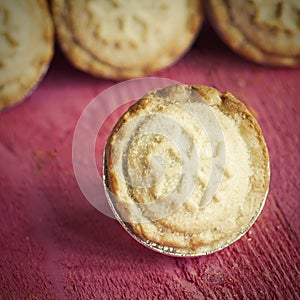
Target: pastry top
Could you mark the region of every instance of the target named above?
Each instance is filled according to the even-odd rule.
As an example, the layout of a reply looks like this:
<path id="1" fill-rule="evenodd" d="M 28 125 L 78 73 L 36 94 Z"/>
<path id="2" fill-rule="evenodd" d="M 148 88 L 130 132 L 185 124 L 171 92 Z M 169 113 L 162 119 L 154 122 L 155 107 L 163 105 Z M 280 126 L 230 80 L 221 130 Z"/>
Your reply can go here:
<path id="1" fill-rule="evenodd" d="M 0 2 L 0 99 L 0 109 L 11 105 L 23 99 L 36 85 L 46 70 L 53 54 L 54 32 L 52 21 L 48 8 L 48 3 L 44 0 L 5 0 Z"/>
<path id="2" fill-rule="evenodd" d="M 109 200 L 118 219 L 133 236 L 143 243 L 157 250 L 176 255 L 199 255 L 214 252 L 233 242 L 248 230 L 258 216 L 263 206 L 269 183 L 269 162 L 267 148 L 258 123 L 253 116 L 242 103 L 229 93 L 222 94 L 213 87 L 178 85 L 149 92 L 123 115 L 113 130 L 107 142 L 104 161 L 104 180 Z"/>
<path id="3" fill-rule="evenodd" d="M 252 0 L 248 1 L 230 0 L 207 0 L 207 10 L 209 18 L 212 24 L 223 39 L 230 47 L 238 53 L 247 58 L 262 64 L 271 65 L 286 66 L 291 67 L 300 65 L 300 2 L 297 0 L 287 0 L 283 1 L 271 0 Z"/>
<path id="4" fill-rule="evenodd" d="M 202 6 L 202 0 L 163 0 L 159 1 L 137 0 L 93 0 L 89 1 L 81 0 L 52 0 L 52 8 L 60 45 L 67 56 L 76 67 L 97 76 L 115 79 L 122 79 L 142 76 L 161 69 L 171 64 L 181 56 L 186 51 L 193 41 L 201 25 L 203 17 Z"/>

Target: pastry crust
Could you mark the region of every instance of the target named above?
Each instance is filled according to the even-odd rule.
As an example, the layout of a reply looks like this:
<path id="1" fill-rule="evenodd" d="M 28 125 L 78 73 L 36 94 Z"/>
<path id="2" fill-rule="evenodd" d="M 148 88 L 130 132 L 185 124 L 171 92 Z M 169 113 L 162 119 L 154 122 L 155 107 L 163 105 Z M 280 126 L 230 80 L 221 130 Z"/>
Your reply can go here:
<path id="1" fill-rule="evenodd" d="M 176 1 L 170 0 L 157 1 L 139 0 L 124 1 L 110 0 L 95 0 L 91 1 L 77 0 L 73 1 L 67 0 L 52 0 L 52 9 L 59 42 L 66 56 L 74 66 L 95 76 L 113 79 L 124 79 L 138 77 L 155 72 L 170 65 L 180 58 L 190 46 L 194 40 L 202 23 L 203 15 L 202 0 L 180 0 Z"/>
<path id="2" fill-rule="evenodd" d="M 260 128 L 255 118 L 243 104 L 230 93 L 221 93 L 212 87 L 179 85 L 150 92 L 130 108 L 120 119 L 114 128 L 106 144 L 104 162 L 104 181 L 109 201 L 117 218 L 130 233 L 139 241 L 155 250 L 172 255 L 183 256 L 205 255 L 224 248 L 242 236 L 252 225 L 262 209 L 268 189 L 270 172 L 268 151 Z M 210 152 L 210 145 L 214 143 L 198 121 L 193 117 L 197 110 L 203 110 L 201 117 L 207 118 L 207 106 L 218 119 L 224 138 L 216 142 L 216 149 L 221 148 L 224 141 L 226 151 L 223 176 L 212 198 L 203 206 L 202 202 L 210 180 L 216 173 L 211 173 L 212 158 L 223 155 L 220 150 Z M 178 202 L 170 196 L 175 190 L 180 191 L 175 198 L 189 188 L 188 171 L 192 174 L 193 164 L 186 170 L 183 166 L 184 156 L 191 157 L 193 152 L 190 140 L 195 144 L 196 154 L 199 160 L 196 164 L 196 185 Z M 165 157 L 163 160 L 154 161 L 157 156 Z M 142 177 L 146 181 L 139 181 Z M 155 180 L 150 180 L 152 175 Z"/>
<path id="3" fill-rule="evenodd" d="M 206 3 L 206 9 L 209 21 L 226 44 L 232 48 L 235 52 L 248 59 L 264 65 L 295 67 L 300 65 L 300 2 L 296 0 L 279 1 L 271 0 L 266 1 L 254 0 L 249 1 L 229 0 L 208 0 Z"/>
<path id="4" fill-rule="evenodd" d="M 20 101 L 32 91 L 46 71 L 53 55 L 54 31 L 52 20 L 49 13 L 47 1 L 43 0 L 5 0 L 0 2 L 0 24 L 1 28 L 0 45 L 0 109 L 10 106 Z"/>

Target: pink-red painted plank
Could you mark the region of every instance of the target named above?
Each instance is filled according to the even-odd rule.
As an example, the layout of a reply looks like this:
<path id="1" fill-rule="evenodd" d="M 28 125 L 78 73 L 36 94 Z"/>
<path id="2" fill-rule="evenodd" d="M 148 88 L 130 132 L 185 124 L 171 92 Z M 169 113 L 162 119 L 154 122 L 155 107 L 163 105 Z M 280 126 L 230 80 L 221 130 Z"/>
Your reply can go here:
<path id="1" fill-rule="evenodd" d="M 73 69 L 58 50 L 48 73 L 36 91 L 21 104 L 0 114 L 0 299 L 184 299 L 298 299 L 300 294 L 299 285 L 299 242 L 300 230 L 299 215 L 300 165 L 299 158 L 300 98 L 300 69 L 267 68 L 248 62 L 233 54 L 207 27 L 200 35 L 196 44 L 184 58 L 172 67 L 154 75 L 169 78 L 185 83 L 213 85 L 223 91 L 231 91 L 250 107 L 259 120 L 269 147 L 272 171 L 270 191 L 263 213 L 250 231 L 240 240 L 224 250 L 205 257 L 186 259 L 171 258 L 150 251 L 131 239 L 117 222 L 103 215 L 91 206 L 81 193 L 77 184 L 72 167 L 72 140 L 75 126 L 84 108 L 98 93 L 113 85 L 115 82 L 97 79 Z"/>

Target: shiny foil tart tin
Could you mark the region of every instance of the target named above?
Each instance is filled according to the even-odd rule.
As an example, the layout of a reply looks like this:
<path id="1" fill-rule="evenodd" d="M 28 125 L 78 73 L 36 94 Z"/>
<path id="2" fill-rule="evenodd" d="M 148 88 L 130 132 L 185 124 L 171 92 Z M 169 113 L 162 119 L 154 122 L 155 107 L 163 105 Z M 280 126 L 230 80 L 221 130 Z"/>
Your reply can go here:
<path id="1" fill-rule="evenodd" d="M 202 86 L 176 85 L 150 92 L 132 106 L 128 110 L 119 120 L 107 141 L 103 157 L 103 181 L 106 197 L 115 217 L 126 231 L 138 242 L 150 249 L 163 254 L 178 257 L 192 257 L 210 254 L 225 248 L 239 239 L 251 228 L 263 209 L 269 189 L 270 167 L 268 151 L 260 128 L 255 118 L 241 102 L 229 93 L 221 93 L 213 88 Z M 178 145 L 186 132 L 181 130 L 179 135 L 175 136 L 171 144 L 166 140 L 173 138 L 166 132 L 159 131 L 168 120 L 155 118 L 168 115 L 178 122 L 191 120 L 192 135 L 200 138 L 196 121 L 201 120 L 193 113 L 199 109 L 206 114 L 198 116 L 206 118 L 209 113 L 205 106 L 214 109 L 214 118 L 221 124 L 219 129 L 224 132 L 214 137 L 209 128 L 205 128 L 206 135 L 211 135 L 209 143 L 215 158 L 222 157 L 222 148 L 224 159 L 217 161 L 218 167 L 223 163 L 222 175 L 218 184 L 209 197 L 210 202 L 203 200 L 211 182 L 209 179 L 200 200 L 201 189 L 196 186 L 183 201 L 176 202 L 176 197 L 158 203 L 150 207 L 140 196 L 152 195 L 145 186 L 134 186 L 134 178 L 130 172 L 132 166 L 141 167 L 153 163 L 154 169 L 161 164 L 165 167 L 163 175 L 173 171 L 175 163 L 172 159 L 168 169 L 168 154 L 165 158 L 165 166 L 162 160 L 155 161 L 157 154 L 164 154 L 172 152 L 167 146 L 186 154 L 185 149 Z M 188 169 L 183 169 L 179 182 L 184 182 L 188 173 L 193 171 L 190 164 Z M 130 132 L 125 123 L 131 121 L 138 117 L 137 127 L 130 125 Z M 206 152 L 195 148 L 201 163 Z M 197 182 L 202 178 L 196 163 L 191 161 L 196 166 Z M 217 125 L 210 120 L 201 127 L 211 124 L 214 132 Z M 176 174 L 170 173 L 172 181 L 167 182 L 170 186 L 176 179 Z M 176 124 L 170 123 L 172 133 L 177 130 Z M 122 144 L 128 133 L 130 143 Z M 177 115 L 184 108 L 181 121 Z M 131 176 L 130 182 L 126 182 L 126 176 Z M 247 149 L 245 155 L 238 152 Z M 139 157 L 131 156 L 135 153 L 139 153 Z M 147 152 L 150 147 L 155 153 Z M 131 159 L 129 164 L 124 163 L 127 159 Z M 213 138 L 219 141 L 215 146 Z M 156 182 L 153 186 L 159 186 L 160 182 Z M 188 139 L 182 145 L 188 145 Z M 146 131 L 139 131 L 145 126 Z M 212 166 L 212 173 L 217 171 Z M 188 108 L 190 114 L 185 114 Z M 129 187 L 133 183 L 133 190 Z M 217 175 L 209 177 L 217 178 Z M 152 155 L 151 159 L 147 160 Z"/>

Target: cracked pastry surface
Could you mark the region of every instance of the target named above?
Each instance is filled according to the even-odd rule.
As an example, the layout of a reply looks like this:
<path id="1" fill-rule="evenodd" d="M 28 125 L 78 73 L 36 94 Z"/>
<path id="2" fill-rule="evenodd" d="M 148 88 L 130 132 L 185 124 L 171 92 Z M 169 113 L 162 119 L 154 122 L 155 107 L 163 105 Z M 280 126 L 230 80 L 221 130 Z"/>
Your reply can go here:
<path id="1" fill-rule="evenodd" d="M 250 0 L 246 1 L 232 0 L 208 0 L 206 3 L 206 8 L 210 22 L 214 27 L 224 41 L 238 54 L 258 63 L 268 65 L 294 67 L 300 65 L 300 2 L 297 0 Z"/>
<path id="2" fill-rule="evenodd" d="M 202 23 L 203 16 L 202 7 L 202 0 L 164 0 L 160 1 L 134 0 L 125 1 L 121 0 L 77 0 L 73 1 L 67 0 L 52 0 L 52 9 L 59 41 L 64 52 L 73 65 L 80 69 L 96 76 L 114 79 L 122 79 L 138 77 L 151 73 L 166 67 L 173 63 L 182 56 L 192 43 Z"/>
<path id="3" fill-rule="evenodd" d="M 53 54 L 54 37 L 52 20 L 48 8 L 47 2 L 44 0 L 5 0 L 0 2 L 0 109 L 10 106 L 22 100 L 37 84 L 47 69 Z"/>
<path id="4" fill-rule="evenodd" d="M 104 182 L 109 191 L 108 198 L 118 219 L 128 231 L 141 242 L 161 252 L 168 251 L 178 255 L 198 255 L 214 252 L 232 243 L 248 230 L 258 216 L 263 206 L 269 183 L 269 165 L 267 148 L 258 123 L 245 106 L 230 93 L 223 94 L 212 87 L 179 85 L 152 91 L 147 94 L 125 113 L 114 128 L 107 142 L 104 161 Z"/>

